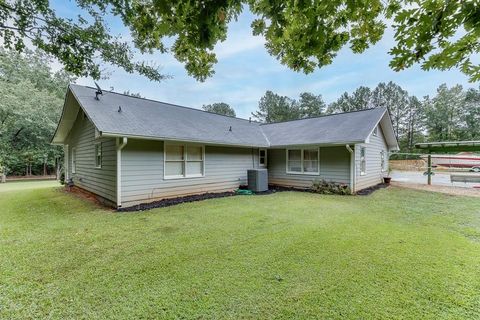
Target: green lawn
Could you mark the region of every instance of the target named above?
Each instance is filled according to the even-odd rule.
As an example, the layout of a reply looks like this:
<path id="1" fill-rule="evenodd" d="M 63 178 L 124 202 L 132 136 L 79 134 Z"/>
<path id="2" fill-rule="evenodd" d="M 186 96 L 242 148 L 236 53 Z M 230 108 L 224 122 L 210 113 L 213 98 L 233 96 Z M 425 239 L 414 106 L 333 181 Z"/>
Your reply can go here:
<path id="1" fill-rule="evenodd" d="M 344 319 L 480 319 L 480 199 L 464 198 L 391 187 L 363 197 L 323 196 L 305 193 L 287 192 L 261 196 L 241 196 L 211 200 L 137 213 L 120 213 L 104 210 L 55 188 L 28 189 L 0 192 L 0 319 L 48 318 L 52 319 L 83 318 L 249 319 L 303 319 L 307 318 Z"/>
<path id="2" fill-rule="evenodd" d="M 10 191 L 21 191 L 29 189 L 51 188 L 57 186 L 59 186 L 59 182 L 55 180 L 38 180 L 36 181 L 17 181 L 4 183 L 0 183 L 0 193 Z"/>

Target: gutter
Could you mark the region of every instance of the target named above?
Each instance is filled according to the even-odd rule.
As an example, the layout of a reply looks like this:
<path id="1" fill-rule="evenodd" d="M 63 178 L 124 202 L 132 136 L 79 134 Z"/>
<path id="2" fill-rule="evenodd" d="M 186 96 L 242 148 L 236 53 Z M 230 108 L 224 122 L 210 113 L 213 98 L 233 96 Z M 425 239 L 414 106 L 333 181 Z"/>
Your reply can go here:
<path id="1" fill-rule="evenodd" d="M 121 152 L 122 150 L 126 145 L 128 141 L 127 137 L 120 137 L 122 138 L 117 138 L 116 142 L 117 160 L 117 196 L 116 200 L 117 204 L 117 208 L 119 208 L 122 206 L 121 197 L 121 189 L 122 185 L 121 172 Z"/>
<path id="2" fill-rule="evenodd" d="M 207 145 L 226 146 L 242 147 L 247 148 L 268 148 L 270 145 L 263 145 L 259 144 L 259 145 L 246 144 L 228 143 L 216 141 L 209 141 L 197 140 L 189 138 L 183 138 L 161 137 L 148 136 L 125 134 L 118 134 L 107 132 L 99 131 L 100 135 L 99 137 L 116 138 L 125 138 L 138 139 L 160 141 L 188 142 L 203 144 Z"/>

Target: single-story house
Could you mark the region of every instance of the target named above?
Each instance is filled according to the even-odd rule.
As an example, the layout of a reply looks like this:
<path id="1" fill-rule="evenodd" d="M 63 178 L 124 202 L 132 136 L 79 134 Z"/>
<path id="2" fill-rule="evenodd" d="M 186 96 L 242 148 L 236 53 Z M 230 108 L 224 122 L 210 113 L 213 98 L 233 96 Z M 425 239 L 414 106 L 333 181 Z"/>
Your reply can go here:
<path id="1" fill-rule="evenodd" d="M 298 120 L 266 124 L 238 118 L 220 115 L 195 109 L 112 92 L 99 93 L 96 89 L 78 85 L 70 85 L 66 94 L 63 112 L 52 142 L 65 146 L 65 179 L 72 179 L 76 186 L 95 194 L 107 203 L 115 207 L 127 207 L 168 198 L 211 192 L 231 191 L 247 183 L 247 170 L 253 168 L 266 168 L 268 172 L 268 183 L 272 185 L 303 188 L 311 187 L 313 181 L 322 179 L 348 185 L 354 192 L 380 183 L 388 168 L 388 152 L 399 149 L 388 110 L 381 108 L 329 115 Z"/>

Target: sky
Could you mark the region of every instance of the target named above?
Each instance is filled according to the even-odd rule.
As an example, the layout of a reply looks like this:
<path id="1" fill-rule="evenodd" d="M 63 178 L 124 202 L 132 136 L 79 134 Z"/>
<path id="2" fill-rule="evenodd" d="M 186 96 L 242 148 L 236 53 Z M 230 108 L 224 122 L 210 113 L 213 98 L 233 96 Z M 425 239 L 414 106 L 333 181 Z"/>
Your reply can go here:
<path id="1" fill-rule="evenodd" d="M 466 76 L 457 70 L 443 71 L 424 71 L 417 65 L 409 69 L 399 72 L 392 71 L 388 65 L 391 58 L 387 53 L 394 44 L 392 29 L 387 29 L 382 40 L 361 54 L 353 54 L 347 46 L 341 50 L 331 65 L 321 68 L 308 75 L 290 70 L 273 57 L 268 54 L 264 46 L 264 38 L 252 35 L 250 24 L 255 17 L 246 9 L 237 20 L 230 24 L 227 40 L 217 45 L 215 51 L 219 62 L 214 66 L 215 74 L 202 83 L 187 74 L 182 64 L 178 62 L 169 54 L 139 55 L 138 60 L 144 60 L 161 67 L 161 72 L 173 77 L 162 82 L 154 82 L 136 74 L 130 74 L 111 65 L 104 66 L 110 78 L 97 81 L 101 87 L 108 90 L 112 88 L 117 92 L 129 91 L 133 93 L 138 93 L 147 98 L 200 109 L 205 103 L 226 102 L 234 108 L 238 117 L 247 118 L 257 109 L 259 100 L 267 90 L 296 99 L 301 92 L 311 92 L 322 97 L 328 104 L 334 101 L 344 92 L 351 92 L 360 86 L 374 87 L 380 82 L 393 81 L 413 95 L 420 97 L 427 95 L 433 96 L 440 84 L 445 83 L 449 86 L 460 84 L 466 87 L 478 87 L 478 84 L 470 84 Z M 73 2 L 57 0 L 52 5 L 59 15 L 72 17 L 79 14 Z M 113 34 L 122 35 L 124 39 L 129 40 L 129 31 L 116 19 L 109 18 L 107 21 Z M 92 79 L 81 78 L 76 82 L 83 85 L 95 86 Z"/>

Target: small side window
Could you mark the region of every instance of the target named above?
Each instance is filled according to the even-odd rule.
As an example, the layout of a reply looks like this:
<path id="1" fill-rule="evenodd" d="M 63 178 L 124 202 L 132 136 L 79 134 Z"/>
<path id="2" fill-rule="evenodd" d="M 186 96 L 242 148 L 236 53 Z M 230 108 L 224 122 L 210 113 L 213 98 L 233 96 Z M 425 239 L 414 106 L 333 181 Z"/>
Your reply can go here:
<path id="1" fill-rule="evenodd" d="M 361 147 L 360 150 L 360 175 L 365 175 L 366 173 L 366 149 L 365 147 Z"/>
<path id="2" fill-rule="evenodd" d="M 266 167 L 267 163 L 267 150 L 265 149 L 260 149 L 259 152 L 259 166 L 262 167 Z"/>
<path id="3" fill-rule="evenodd" d="M 96 145 L 95 143 L 95 167 L 97 168 L 101 168 L 102 166 L 102 145 L 101 143 L 97 143 Z"/>

